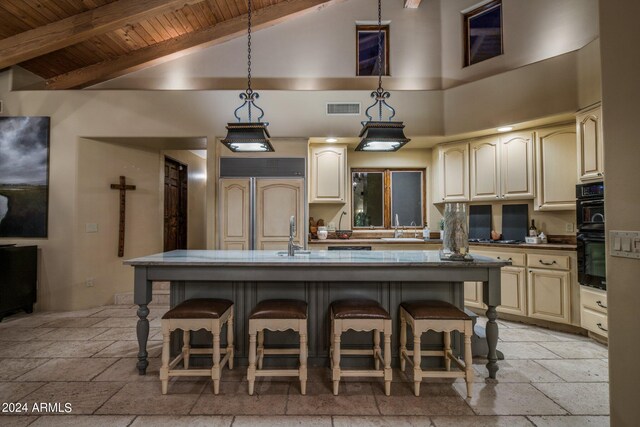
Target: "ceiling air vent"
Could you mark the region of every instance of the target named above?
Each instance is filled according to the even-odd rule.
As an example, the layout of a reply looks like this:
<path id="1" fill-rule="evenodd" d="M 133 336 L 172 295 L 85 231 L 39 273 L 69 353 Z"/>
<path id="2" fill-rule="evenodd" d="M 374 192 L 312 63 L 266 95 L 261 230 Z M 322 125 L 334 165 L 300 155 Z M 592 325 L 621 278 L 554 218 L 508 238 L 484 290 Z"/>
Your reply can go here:
<path id="1" fill-rule="evenodd" d="M 327 115 L 360 115 L 360 103 L 354 102 L 331 102 L 327 103 L 327 107 L 326 111 Z"/>

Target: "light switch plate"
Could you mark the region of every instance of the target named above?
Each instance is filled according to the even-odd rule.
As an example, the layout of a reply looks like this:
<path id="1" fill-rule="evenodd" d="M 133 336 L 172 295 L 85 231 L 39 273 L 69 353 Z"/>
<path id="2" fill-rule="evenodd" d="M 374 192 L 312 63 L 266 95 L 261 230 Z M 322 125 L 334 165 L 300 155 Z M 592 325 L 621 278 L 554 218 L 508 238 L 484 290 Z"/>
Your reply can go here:
<path id="1" fill-rule="evenodd" d="M 640 259 L 640 231 L 621 231 L 611 230 L 609 235 L 611 244 L 610 247 L 610 252 L 611 256 Z"/>
<path id="2" fill-rule="evenodd" d="M 98 224 L 94 223 L 86 223 L 85 226 L 85 232 L 88 233 L 97 233 L 98 231 Z"/>

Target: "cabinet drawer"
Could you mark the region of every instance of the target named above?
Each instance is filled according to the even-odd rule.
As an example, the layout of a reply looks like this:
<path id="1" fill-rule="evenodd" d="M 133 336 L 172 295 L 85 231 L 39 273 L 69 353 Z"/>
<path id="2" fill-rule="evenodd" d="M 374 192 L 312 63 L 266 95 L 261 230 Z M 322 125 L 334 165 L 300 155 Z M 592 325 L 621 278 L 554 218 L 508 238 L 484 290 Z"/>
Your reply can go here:
<path id="1" fill-rule="evenodd" d="M 563 255 L 555 255 L 529 254 L 527 258 L 527 264 L 529 267 L 559 270 L 570 270 L 570 257 Z"/>
<path id="2" fill-rule="evenodd" d="M 512 262 L 512 266 L 523 267 L 525 266 L 525 254 L 523 253 L 498 252 L 494 251 L 473 251 L 473 253 L 480 255 L 499 259 L 500 260 L 509 260 Z"/>
<path id="3" fill-rule="evenodd" d="M 607 318 L 606 314 L 594 311 L 588 308 L 583 307 L 581 311 L 581 326 L 586 329 L 593 332 L 608 338 L 608 325 Z"/>
<path id="4" fill-rule="evenodd" d="M 606 292 L 602 291 L 589 289 L 587 288 L 581 287 L 580 293 L 581 301 L 581 305 L 586 308 L 607 314 L 607 296 Z"/>

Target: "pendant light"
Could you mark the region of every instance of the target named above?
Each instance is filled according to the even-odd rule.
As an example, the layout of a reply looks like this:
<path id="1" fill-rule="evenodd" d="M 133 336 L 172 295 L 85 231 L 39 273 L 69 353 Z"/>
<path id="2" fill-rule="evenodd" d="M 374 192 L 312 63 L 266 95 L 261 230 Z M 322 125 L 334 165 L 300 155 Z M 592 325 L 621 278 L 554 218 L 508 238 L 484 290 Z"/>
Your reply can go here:
<path id="1" fill-rule="evenodd" d="M 251 89 L 251 34 L 252 0 L 248 0 L 248 13 L 247 62 L 248 78 L 247 89 L 239 95 L 240 99 L 244 101 L 233 113 L 238 123 L 228 123 L 226 127 L 227 131 L 227 136 L 220 141 L 233 152 L 273 152 L 274 150 L 269 140 L 270 136 L 267 127 L 269 122 L 261 122 L 264 115 L 264 111 L 254 103 L 259 98 L 259 94 Z M 243 123 L 238 113 L 246 106 L 248 120 Z M 252 108 L 258 109 L 260 115 L 256 122 L 252 122 Z"/>
<path id="2" fill-rule="evenodd" d="M 363 127 L 359 135 L 362 139 L 358 146 L 356 147 L 356 151 L 368 151 L 387 152 L 396 151 L 410 141 L 404 134 L 404 124 L 400 121 L 391 121 L 395 115 L 395 110 L 385 101 L 390 97 L 390 93 L 384 90 L 382 86 L 382 25 L 381 0 L 378 0 L 378 56 L 377 60 L 378 74 L 378 86 L 377 90 L 371 93 L 371 97 L 375 99 L 374 103 L 365 110 L 368 121 L 362 122 Z M 378 120 L 374 121 L 368 111 L 377 106 L 378 110 Z M 383 107 L 389 110 L 390 115 L 386 121 L 383 120 Z"/>

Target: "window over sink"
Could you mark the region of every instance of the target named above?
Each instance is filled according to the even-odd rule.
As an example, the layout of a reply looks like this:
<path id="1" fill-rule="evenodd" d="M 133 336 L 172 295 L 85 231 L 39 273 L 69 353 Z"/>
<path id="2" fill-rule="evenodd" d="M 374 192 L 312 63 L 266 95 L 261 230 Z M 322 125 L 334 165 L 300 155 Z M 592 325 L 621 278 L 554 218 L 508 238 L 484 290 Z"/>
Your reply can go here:
<path id="1" fill-rule="evenodd" d="M 397 215 L 399 226 L 407 228 L 420 228 L 424 226 L 426 216 L 425 205 L 426 196 L 425 169 L 369 169 L 355 168 L 351 170 L 352 186 L 352 225 L 354 229 L 390 229 L 395 227 Z"/>

